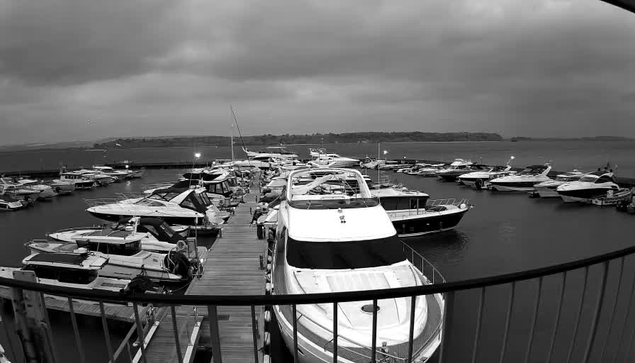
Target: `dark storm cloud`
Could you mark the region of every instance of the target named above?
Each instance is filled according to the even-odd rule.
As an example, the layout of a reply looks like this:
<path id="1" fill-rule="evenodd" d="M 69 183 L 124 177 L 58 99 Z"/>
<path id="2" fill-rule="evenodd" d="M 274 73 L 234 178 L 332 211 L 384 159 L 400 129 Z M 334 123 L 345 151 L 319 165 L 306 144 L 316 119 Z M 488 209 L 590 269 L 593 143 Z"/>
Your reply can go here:
<path id="1" fill-rule="evenodd" d="M 101 1 L 69 0 L 24 1 L 16 0 L 4 5 L 0 14 L 0 76 L 16 79 L 33 84 L 74 84 L 133 75 L 145 71 L 151 59 L 171 49 L 179 37 L 174 28 L 179 24 L 175 20 L 178 14 L 177 2 L 169 0 L 152 1 L 144 0 L 133 1 L 123 0 Z"/>
<path id="2" fill-rule="evenodd" d="M 0 3 L 0 130 L 0 141 L 52 141 L 66 138 L 95 139 L 114 135 L 221 134 L 228 133 L 228 103 L 235 104 L 242 127 L 250 133 L 277 133 L 372 130 L 477 131 L 501 132 L 506 135 L 555 136 L 594 135 L 600 122 L 603 134 L 635 134 L 633 98 L 635 77 L 635 16 L 596 0 L 397 0 L 300 0 L 242 1 L 170 0 L 54 0 L 44 1 L 6 0 Z"/>

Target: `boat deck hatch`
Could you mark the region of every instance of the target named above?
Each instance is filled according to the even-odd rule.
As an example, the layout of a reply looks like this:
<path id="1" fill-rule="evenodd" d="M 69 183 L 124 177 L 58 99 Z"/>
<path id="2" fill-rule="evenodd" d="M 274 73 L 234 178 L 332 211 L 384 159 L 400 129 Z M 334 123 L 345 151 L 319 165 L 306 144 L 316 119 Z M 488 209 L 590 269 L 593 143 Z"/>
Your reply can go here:
<path id="1" fill-rule="evenodd" d="M 366 304 L 361 307 L 361 310 L 366 313 L 373 313 L 374 308 L 373 304 Z M 378 311 L 381 309 L 378 305 L 376 308 L 377 312 Z"/>

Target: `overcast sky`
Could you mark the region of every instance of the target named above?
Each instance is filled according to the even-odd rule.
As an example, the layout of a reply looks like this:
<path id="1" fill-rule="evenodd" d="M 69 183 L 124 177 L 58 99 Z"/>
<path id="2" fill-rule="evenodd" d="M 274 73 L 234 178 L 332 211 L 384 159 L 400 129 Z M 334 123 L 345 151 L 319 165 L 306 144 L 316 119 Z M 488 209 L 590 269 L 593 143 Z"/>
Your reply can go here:
<path id="1" fill-rule="evenodd" d="M 635 15 L 596 0 L 270 0 L 264 1 L 210 0 L 0 0 L 0 144 L 93 140 L 115 136 L 204 135 L 229 135 L 231 122 L 230 103 L 234 106 L 243 134 L 372 131 L 422 131 L 439 132 L 472 131 L 498 132 L 505 136 L 561 136 L 622 135 L 635 137 Z"/>

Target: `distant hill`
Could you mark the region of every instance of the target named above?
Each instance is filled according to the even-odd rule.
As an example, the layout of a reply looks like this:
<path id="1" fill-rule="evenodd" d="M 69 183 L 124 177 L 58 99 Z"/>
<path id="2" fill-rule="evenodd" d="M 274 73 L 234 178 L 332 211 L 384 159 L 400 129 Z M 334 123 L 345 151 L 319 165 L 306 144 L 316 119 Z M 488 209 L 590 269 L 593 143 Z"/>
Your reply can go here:
<path id="1" fill-rule="evenodd" d="M 363 143 L 392 142 L 438 142 L 461 141 L 500 141 L 504 140 L 499 134 L 491 133 L 435 133 L 413 132 L 355 132 L 353 133 L 340 133 L 293 135 L 275 135 L 269 134 L 243 137 L 245 144 L 250 145 L 306 144 Z M 126 148 L 159 147 L 189 146 L 193 144 L 202 145 L 229 146 L 231 138 L 224 136 L 199 136 L 195 137 L 133 138 L 123 138 L 106 142 L 94 143 L 93 148 L 111 148 L 115 147 Z M 240 139 L 236 137 L 235 144 L 240 144 Z"/>

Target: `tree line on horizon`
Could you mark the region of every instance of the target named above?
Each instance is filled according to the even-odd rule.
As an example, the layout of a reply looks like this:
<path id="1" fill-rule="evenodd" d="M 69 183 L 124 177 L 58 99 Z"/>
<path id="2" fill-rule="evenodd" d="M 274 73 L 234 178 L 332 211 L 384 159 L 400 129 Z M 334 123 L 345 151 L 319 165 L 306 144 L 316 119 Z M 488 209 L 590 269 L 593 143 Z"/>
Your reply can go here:
<path id="1" fill-rule="evenodd" d="M 242 141 L 247 145 L 265 145 L 316 144 L 356 143 L 401 142 L 439 142 L 462 141 L 503 141 L 502 136 L 496 133 L 472 133 L 468 132 L 452 133 L 406 132 L 354 132 L 352 133 L 332 133 L 324 134 L 320 133 L 299 135 L 276 135 L 268 134 L 242 137 Z M 192 136 L 184 137 L 176 136 L 174 137 L 144 138 L 122 138 L 94 144 L 93 148 L 132 148 L 155 147 L 173 147 L 199 145 L 222 146 L 230 146 L 230 136 Z M 234 145 L 241 145 L 240 137 L 234 137 Z"/>

